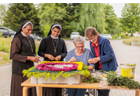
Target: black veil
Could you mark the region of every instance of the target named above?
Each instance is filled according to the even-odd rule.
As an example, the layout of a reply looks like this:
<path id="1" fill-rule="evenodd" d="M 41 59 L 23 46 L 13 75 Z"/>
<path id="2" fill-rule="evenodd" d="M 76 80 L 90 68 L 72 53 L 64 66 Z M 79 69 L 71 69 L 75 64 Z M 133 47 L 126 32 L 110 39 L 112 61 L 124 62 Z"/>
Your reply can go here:
<path id="1" fill-rule="evenodd" d="M 20 32 L 21 34 L 22 28 L 24 25 L 25 24 L 29 21 L 24 21 L 20 26 L 16 32 L 15 36 L 14 37 L 15 39 L 16 35 L 18 35 Z"/>
<path id="2" fill-rule="evenodd" d="M 55 24 L 61 25 L 57 23 L 54 23 L 51 27 L 49 32 L 47 36 L 50 36 L 52 32 L 51 30 L 52 28 Z M 61 34 L 57 37 L 61 38 Z M 62 31 L 62 27 L 61 27 L 61 31 Z"/>

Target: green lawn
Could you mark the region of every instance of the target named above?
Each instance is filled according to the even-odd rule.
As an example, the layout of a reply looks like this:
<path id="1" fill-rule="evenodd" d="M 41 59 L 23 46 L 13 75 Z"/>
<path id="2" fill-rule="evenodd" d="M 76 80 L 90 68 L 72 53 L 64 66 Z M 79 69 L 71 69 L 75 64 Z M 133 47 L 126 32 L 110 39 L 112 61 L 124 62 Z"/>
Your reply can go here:
<path id="1" fill-rule="evenodd" d="M 11 62 L 10 57 L 10 53 L 11 43 L 12 39 L 10 37 L 8 38 L 0 37 L 0 65 L 7 64 L 5 63 L 10 63 Z M 38 48 L 39 48 L 40 41 L 35 41 L 36 49 L 36 54 L 38 52 Z"/>

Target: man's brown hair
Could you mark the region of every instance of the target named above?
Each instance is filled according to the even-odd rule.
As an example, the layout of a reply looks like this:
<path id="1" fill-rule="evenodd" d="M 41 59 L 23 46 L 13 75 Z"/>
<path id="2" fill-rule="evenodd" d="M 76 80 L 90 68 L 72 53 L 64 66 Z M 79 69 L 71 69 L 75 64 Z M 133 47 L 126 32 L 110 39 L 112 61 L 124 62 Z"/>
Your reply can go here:
<path id="1" fill-rule="evenodd" d="M 90 37 L 94 35 L 94 36 L 99 32 L 95 29 L 97 28 L 92 27 L 88 27 L 85 31 L 85 37 L 89 38 Z"/>

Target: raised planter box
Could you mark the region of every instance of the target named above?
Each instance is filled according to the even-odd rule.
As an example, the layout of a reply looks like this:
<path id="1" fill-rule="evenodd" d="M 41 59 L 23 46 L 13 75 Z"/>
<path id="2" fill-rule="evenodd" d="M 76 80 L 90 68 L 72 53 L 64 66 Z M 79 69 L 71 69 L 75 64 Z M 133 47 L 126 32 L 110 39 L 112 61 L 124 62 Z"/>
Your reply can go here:
<path id="1" fill-rule="evenodd" d="M 76 75 L 72 75 L 71 77 L 66 78 L 62 76 L 60 76 L 56 79 L 53 81 L 51 81 L 51 78 L 49 78 L 46 80 L 43 79 L 46 77 L 36 78 L 32 76 L 31 77 L 31 83 L 34 84 L 41 84 L 54 83 L 68 84 L 79 84 L 81 80 L 80 81 L 81 77 L 80 79 L 80 74 L 74 74 Z"/>
<path id="2" fill-rule="evenodd" d="M 131 44 L 133 46 L 140 46 L 140 42 L 138 41 L 139 42 L 132 41 Z"/>

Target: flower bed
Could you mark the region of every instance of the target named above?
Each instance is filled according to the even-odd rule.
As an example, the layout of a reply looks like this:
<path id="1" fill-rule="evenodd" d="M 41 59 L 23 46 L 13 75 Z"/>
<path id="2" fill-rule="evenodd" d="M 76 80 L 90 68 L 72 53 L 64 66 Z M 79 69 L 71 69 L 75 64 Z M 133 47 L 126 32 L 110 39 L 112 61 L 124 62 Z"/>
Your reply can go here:
<path id="1" fill-rule="evenodd" d="M 38 67 L 36 66 L 32 67 L 27 70 L 23 70 L 23 76 L 27 76 L 29 79 L 31 76 L 35 76 L 33 77 L 38 78 L 36 77 L 41 78 L 43 76 L 45 76 L 44 80 L 45 80 L 51 77 L 52 81 L 59 77 L 60 75 L 66 78 L 73 76 L 71 75 L 79 74 L 84 76 L 87 77 L 91 74 L 90 73 L 88 69 L 88 66 L 83 64 L 83 62 L 74 62 L 72 63 L 69 64 L 73 65 L 78 65 L 77 68 L 77 70 L 70 70 L 69 72 L 66 68 L 66 67 L 64 68 L 68 71 L 59 70 L 56 69 L 58 68 L 53 69 L 49 68 L 52 70 L 41 69 L 41 67 L 39 66 Z M 54 61 L 50 62 L 51 61 L 43 61 L 45 62 L 41 62 L 39 65 L 41 65 L 43 68 L 42 64 L 51 63 L 55 63 L 55 64 L 59 63 L 59 64 L 63 63 L 68 64 L 70 63 L 66 62 L 61 61 L 63 62 Z M 76 67 L 71 66 L 73 67 L 68 69 L 71 69 Z M 39 71 L 38 69 L 39 67 Z"/>
<path id="2" fill-rule="evenodd" d="M 36 66 L 38 67 L 35 67 L 39 70 L 48 71 L 65 71 L 78 70 L 76 69 L 80 70 L 79 69 L 81 70 L 83 68 L 77 68 L 82 66 L 79 65 L 82 64 L 83 66 L 83 63 L 81 62 L 77 64 L 76 63 L 72 63 L 60 62 L 45 62 L 43 63 L 42 63 Z"/>

